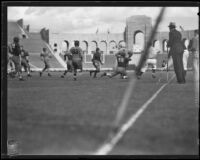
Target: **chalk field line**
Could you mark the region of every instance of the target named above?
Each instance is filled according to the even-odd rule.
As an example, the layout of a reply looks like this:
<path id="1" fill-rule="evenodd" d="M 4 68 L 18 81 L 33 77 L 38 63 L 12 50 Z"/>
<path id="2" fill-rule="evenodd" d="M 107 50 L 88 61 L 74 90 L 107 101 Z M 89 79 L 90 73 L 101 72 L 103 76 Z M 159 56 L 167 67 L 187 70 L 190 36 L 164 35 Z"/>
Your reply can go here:
<path id="1" fill-rule="evenodd" d="M 93 155 L 106 155 L 110 153 L 108 152 L 111 152 L 120 139 L 124 136 L 125 132 L 134 124 L 139 117 L 144 111 L 148 106 L 157 96 L 173 79 L 175 76 L 174 74 L 169 81 L 161 86 L 153 95 L 150 99 L 145 102 L 136 113 L 132 115 L 130 119 L 125 123 L 122 126 L 112 139 L 108 142 L 104 144 L 94 153 L 91 154 Z"/>

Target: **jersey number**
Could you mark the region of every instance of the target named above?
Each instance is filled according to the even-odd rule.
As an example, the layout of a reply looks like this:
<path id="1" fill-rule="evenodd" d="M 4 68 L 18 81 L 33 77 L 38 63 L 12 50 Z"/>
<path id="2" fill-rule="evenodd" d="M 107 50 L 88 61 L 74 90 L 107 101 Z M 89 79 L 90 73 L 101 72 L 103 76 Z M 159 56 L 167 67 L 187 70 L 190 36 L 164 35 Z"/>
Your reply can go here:
<path id="1" fill-rule="evenodd" d="M 79 50 L 77 49 L 75 49 L 74 52 L 74 54 L 79 54 Z"/>
<path id="2" fill-rule="evenodd" d="M 118 62 L 122 62 L 123 63 L 124 62 L 124 58 L 118 58 Z"/>

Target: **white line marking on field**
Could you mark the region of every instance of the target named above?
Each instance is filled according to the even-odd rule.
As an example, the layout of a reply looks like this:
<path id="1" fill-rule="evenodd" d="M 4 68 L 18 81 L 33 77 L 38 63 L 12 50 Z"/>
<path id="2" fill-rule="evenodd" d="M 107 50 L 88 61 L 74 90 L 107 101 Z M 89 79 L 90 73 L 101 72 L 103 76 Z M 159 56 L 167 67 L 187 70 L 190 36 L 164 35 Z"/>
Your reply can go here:
<path id="1" fill-rule="evenodd" d="M 174 74 L 171 79 L 166 83 L 160 87 L 160 89 L 156 91 L 150 99 L 144 104 L 142 106 L 136 113 L 132 115 L 130 119 L 123 125 L 122 126 L 119 130 L 119 132 L 114 136 L 113 137 L 110 142 L 107 143 L 101 146 L 97 151 L 97 152 L 94 153 L 94 155 L 106 155 L 114 148 L 117 143 L 123 136 L 128 129 L 132 126 L 133 126 L 133 125 L 137 119 L 144 111 L 148 106 L 157 96 L 164 88 L 167 85 L 172 81 L 175 76 Z"/>
<path id="2" fill-rule="evenodd" d="M 16 23 L 20 30 L 21 30 L 22 34 L 25 34 L 28 39 L 29 37 L 28 36 L 25 32 L 23 28 L 17 23 Z"/>
<path id="3" fill-rule="evenodd" d="M 39 69 L 39 68 L 29 62 L 30 65 L 35 68 Z"/>

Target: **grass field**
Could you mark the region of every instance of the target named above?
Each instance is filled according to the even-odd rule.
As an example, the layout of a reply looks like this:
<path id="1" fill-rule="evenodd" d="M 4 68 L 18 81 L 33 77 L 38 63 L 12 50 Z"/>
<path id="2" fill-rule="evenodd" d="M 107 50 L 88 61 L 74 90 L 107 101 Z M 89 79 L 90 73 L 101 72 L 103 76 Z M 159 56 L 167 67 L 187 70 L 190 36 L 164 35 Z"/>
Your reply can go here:
<path id="1" fill-rule="evenodd" d="M 61 72 L 53 72 L 52 77 L 48 77 L 46 73 L 40 78 L 38 72 L 33 72 L 33 77 L 28 79 L 24 82 L 17 79 L 8 78 L 8 138 L 17 140 L 19 144 L 19 154 L 25 154 L 48 155 L 53 154 L 60 155 L 69 155 L 90 154 L 95 152 L 103 143 L 107 139 L 117 112 L 118 106 L 128 83 L 128 80 L 124 80 L 117 77 L 110 79 L 106 77 L 94 79 L 89 76 L 89 73 L 80 73 L 77 81 L 72 81 L 72 75 L 67 76 L 63 79 L 60 78 Z M 199 108 L 195 107 L 193 87 L 192 72 L 188 72 L 186 78 L 187 84 L 177 84 L 175 78 L 166 86 L 140 116 L 134 124 L 124 135 L 109 154 L 114 155 L 118 154 L 125 155 L 198 155 L 198 125 Z M 123 120 L 122 124 L 126 122 L 166 81 L 166 72 L 157 72 L 157 78 L 153 79 L 148 71 L 136 84 Z M 175 72 L 170 72 L 168 77 L 172 77 Z M 158 77 L 162 77 L 160 83 L 158 83 Z"/>

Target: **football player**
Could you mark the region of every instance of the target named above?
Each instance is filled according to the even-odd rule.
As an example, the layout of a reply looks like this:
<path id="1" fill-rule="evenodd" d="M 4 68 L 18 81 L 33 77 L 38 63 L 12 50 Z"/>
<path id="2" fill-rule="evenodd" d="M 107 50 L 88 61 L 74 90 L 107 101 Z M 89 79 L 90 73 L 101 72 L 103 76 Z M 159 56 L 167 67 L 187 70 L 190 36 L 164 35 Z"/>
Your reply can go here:
<path id="1" fill-rule="evenodd" d="M 14 37 L 13 40 L 13 44 L 12 42 L 9 46 L 9 52 L 12 56 L 10 57 L 13 63 L 14 63 L 16 75 L 17 73 L 20 81 L 24 81 L 23 76 L 22 78 L 21 63 L 21 51 L 20 46 L 19 39 L 18 37 Z"/>
<path id="2" fill-rule="evenodd" d="M 7 54 L 7 64 L 9 65 L 10 69 L 10 71 L 8 71 L 8 76 L 9 74 L 11 78 L 14 78 L 16 73 L 15 70 L 14 62 L 12 60 L 12 54 L 9 52 Z M 8 51 L 9 51 L 9 47 L 8 46 Z"/>
<path id="3" fill-rule="evenodd" d="M 41 72 L 40 73 L 40 77 L 41 77 L 44 71 L 47 70 L 48 74 L 48 76 L 51 76 L 50 72 L 49 74 L 50 64 L 50 58 L 52 58 L 51 54 L 48 52 L 46 48 L 43 48 L 43 51 L 40 55 L 42 61 L 44 62 L 45 66 Z"/>
<path id="4" fill-rule="evenodd" d="M 67 70 L 65 70 L 63 74 L 62 73 L 61 78 L 64 78 L 65 76 L 68 72 L 72 72 L 73 71 L 72 58 L 72 54 L 70 52 L 66 51 L 64 56 L 64 60 L 66 61 L 67 66 Z"/>
<path id="5" fill-rule="evenodd" d="M 25 50 L 24 49 L 22 45 L 21 47 L 21 65 L 25 68 L 23 69 L 27 72 L 27 76 L 30 77 L 31 77 L 30 71 L 29 58 L 29 53 Z"/>
<path id="6" fill-rule="evenodd" d="M 155 74 L 157 62 L 156 56 L 157 58 L 157 53 L 159 53 L 159 51 L 156 51 L 152 45 L 151 43 L 151 47 L 149 49 L 148 60 L 147 58 L 146 62 L 142 68 L 141 71 L 137 72 L 137 78 L 140 79 L 143 73 L 146 72 L 146 71 L 149 65 L 150 66 L 152 67 L 152 78 L 156 78 Z"/>
<path id="7" fill-rule="evenodd" d="M 101 56 L 100 49 L 98 48 L 96 48 L 96 51 L 93 56 L 92 61 L 94 68 L 95 66 L 95 71 L 90 71 L 90 75 L 91 77 L 93 72 L 94 74 L 93 78 L 96 78 L 97 73 L 100 72 L 100 64 L 103 65 L 102 61 L 101 60 Z"/>
<path id="8" fill-rule="evenodd" d="M 79 41 L 75 41 L 74 45 L 76 45 L 70 49 L 70 52 L 72 56 L 72 63 L 74 75 L 73 79 L 76 80 L 77 80 L 77 69 L 80 69 L 82 72 L 82 66 L 83 56 L 83 52 L 81 48 L 79 46 Z"/>
<path id="9" fill-rule="evenodd" d="M 101 77 L 106 76 L 110 77 L 111 78 L 118 75 L 121 75 L 121 79 L 122 78 L 126 79 L 127 78 L 127 74 L 126 69 L 128 65 L 128 62 L 132 59 L 130 59 L 133 54 L 131 51 L 129 51 L 121 46 L 118 47 L 120 48 L 119 51 L 115 54 L 117 61 L 117 66 L 114 71 L 113 73 L 109 74 L 105 72 L 101 75 Z"/>

